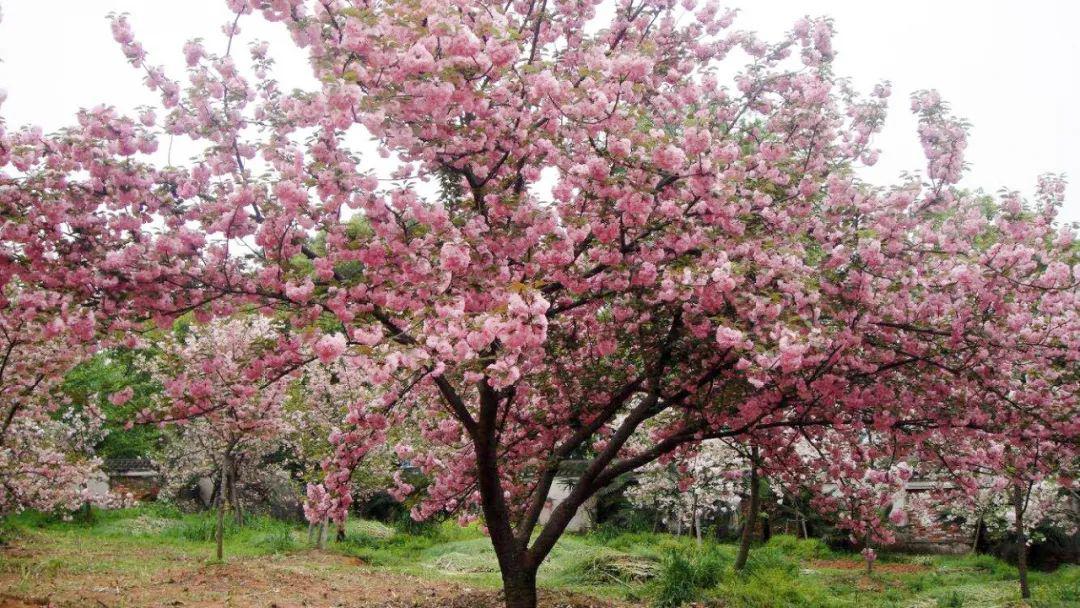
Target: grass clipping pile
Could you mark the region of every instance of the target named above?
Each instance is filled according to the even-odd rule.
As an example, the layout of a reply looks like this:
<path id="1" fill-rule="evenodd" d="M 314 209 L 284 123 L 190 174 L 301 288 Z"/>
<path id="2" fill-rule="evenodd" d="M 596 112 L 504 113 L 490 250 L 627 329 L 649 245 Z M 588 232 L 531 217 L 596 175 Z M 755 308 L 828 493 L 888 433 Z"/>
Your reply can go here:
<path id="1" fill-rule="evenodd" d="M 634 583 L 641 583 L 653 579 L 659 574 L 660 565 L 655 559 L 609 550 L 602 550 L 587 551 L 576 563 L 576 569 L 582 582 L 608 583 L 622 584 L 629 586 Z"/>
<path id="2" fill-rule="evenodd" d="M 569 549 L 558 547 L 555 553 L 541 568 L 541 574 L 559 581 L 584 584 L 608 584 L 629 586 L 654 579 L 660 572 L 660 564 L 656 559 L 605 548 L 585 547 Z M 429 565 L 443 574 L 483 574 L 500 572 L 494 552 L 487 550 L 475 551 L 475 545 L 471 543 L 461 549 L 440 554 L 429 561 Z"/>

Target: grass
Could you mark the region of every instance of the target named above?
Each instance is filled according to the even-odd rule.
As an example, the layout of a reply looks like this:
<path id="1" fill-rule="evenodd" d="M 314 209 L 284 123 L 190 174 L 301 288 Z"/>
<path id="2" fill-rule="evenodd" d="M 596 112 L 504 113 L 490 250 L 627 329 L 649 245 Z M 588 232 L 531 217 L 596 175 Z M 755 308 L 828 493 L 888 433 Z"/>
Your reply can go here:
<path id="1" fill-rule="evenodd" d="M 210 513 L 186 514 L 166 505 L 151 503 L 137 508 L 105 511 L 95 509 L 90 520 L 69 519 L 33 512 L 25 512 L 8 519 L 6 525 L 12 534 L 34 532 L 47 534 L 51 539 L 76 543 L 93 539 L 100 542 L 127 544 L 135 546 L 156 545 L 194 553 L 212 553 L 217 514 Z M 265 555 L 285 552 L 300 546 L 302 533 L 300 526 L 262 516 L 248 517 L 242 527 L 231 517 L 226 518 L 224 528 L 224 547 L 226 555 Z M 123 559 L 118 558 L 118 564 L 123 565 Z"/>
<path id="2" fill-rule="evenodd" d="M 946 556 L 883 555 L 872 575 L 865 575 L 858 555 L 834 552 L 822 542 L 779 535 L 752 550 L 745 572 L 733 572 L 735 546 L 707 541 L 700 548 L 691 538 L 649 533 L 567 535 L 557 544 L 539 572 L 538 583 L 544 588 L 570 591 L 658 608 L 673 608 L 690 603 L 729 608 L 851 608 L 868 605 L 899 608 L 1020 607 L 1015 568 L 993 557 L 982 555 Z M 132 509 L 93 513 L 89 521 L 68 520 L 27 512 L 2 522 L 3 535 L 40 535 L 50 550 L 28 557 L 0 557 L 0 572 L 11 575 L 15 593 L 42 578 L 89 572 L 151 574 L 168 568 L 176 559 L 194 557 L 212 565 L 214 519 L 212 514 L 185 514 L 159 504 Z M 343 541 L 329 541 L 327 552 L 356 558 L 381 571 L 436 581 L 453 581 L 482 588 L 497 588 L 501 579 L 491 545 L 478 526 L 461 527 L 449 522 L 409 529 L 368 521 L 349 521 Z M 294 554 L 309 551 L 305 526 L 256 517 L 239 526 L 230 519 L 225 531 L 225 559 Z M 1033 608 L 1054 608 L 1080 605 L 1080 566 L 1066 566 L 1053 573 L 1032 572 Z M 79 550 L 89 541 L 108 548 L 108 559 L 78 559 Z M 322 554 L 312 553 L 307 559 L 319 560 Z"/>

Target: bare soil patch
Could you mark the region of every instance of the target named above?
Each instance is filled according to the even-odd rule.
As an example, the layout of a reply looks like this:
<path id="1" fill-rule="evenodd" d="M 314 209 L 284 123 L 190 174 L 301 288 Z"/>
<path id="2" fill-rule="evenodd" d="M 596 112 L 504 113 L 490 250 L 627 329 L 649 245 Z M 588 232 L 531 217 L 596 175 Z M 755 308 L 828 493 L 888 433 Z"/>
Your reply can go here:
<path id="1" fill-rule="evenodd" d="M 431 580 L 370 568 L 357 559 L 316 551 L 298 552 L 285 555 L 230 558 L 222 565 L 156 548 L 125 548 L 146 553 L 135 557 L 147 560 L 145 568 L 113 567 L 117 551 L 126 550 L 123 545 L 79 547 L 77 554 L 35 543 L 46 538 L 25 539 L 0 551 L 0 608 L 26 608 L 48 606 L 57 608 L 170 607 L 194 608 L 243 607 L 278 608 L 497 608 L 503 605 L 498 590 L 476 589 L 454 582 Z M 541 592 L 541 608 L 613 608 L 621 604 L 560 592 Z"/>
<path id="2" fill-rule="evenodd" d="M 856 570 L 865 570 L 866 565 L 864 561 L 849 560 L 816 560 L 810 563 L 810 568 L 817 569 Z M 873 567 L 873 572 L 896 573 L 908 573 L 923 572 L 931 569 L 927 566 L 918 564 L 896 563 L 876 563 Z"/>
<path id="3" fill-rule="evenodd" d="M 27 600 L 5 595 L 0 595 L 0 608 L 38 608 L 47 605 L 47 600 Z"/>

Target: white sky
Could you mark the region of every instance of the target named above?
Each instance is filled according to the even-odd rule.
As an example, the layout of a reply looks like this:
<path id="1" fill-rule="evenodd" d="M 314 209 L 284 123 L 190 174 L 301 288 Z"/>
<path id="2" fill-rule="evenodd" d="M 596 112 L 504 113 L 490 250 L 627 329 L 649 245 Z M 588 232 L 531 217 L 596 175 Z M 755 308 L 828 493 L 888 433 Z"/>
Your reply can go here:
<path id="1" fill-rule="evenodd" d="M 993 192 L 1003 187 L 1031 194 L 1038 174 L 1057 171 L 1072 178 L 1062 218 L 1080 222 L 1080 35 L 1080 0 L 720 0 L 724 4 L 742 9 L 735 26 L 776 37 L 802 15 L 829 15 L 836 21 L 837 73 L 849 76 L 863 92 L 882 79 L 892 80 L 894 90 L 887 127 L 877 142 L 883 153 L 878 165 L 865 175 L 872 181 L 888 184 L 904 170 L 923 169 L 924 163 L 907 97 L 914 89 L 937 88 L 957 113 L 973 123 L 967 158 L 972 168 L 963 184 Z M 222 44 L 220 27 L 230 16 L 222 0 L 0 0 L 4 16 L 0 26 L 0 86 L 9 92 L 2 113 L 10 126 L 33 123 L 51 130 L 70 123 L 77 108 L 108 102 L 125 111 L 154 100 L 141 83 L 142 75 L 127 64 L 110 35 L 105 15 L 111 12 L 128 12 L 137 37 L 149 51 L 151 64 L 165 64 L 176 77 L 182 74 L 181 46 L 188 38 L 203 37 L 212 49 Z M 257 37 L 271 42 L 271 53 L 278 61 L 277 77 L 286 86 L 310 84 L 303 52 L 296 51 L 281 29 L 253 16 L 241 21 L 242 39 Z"/>

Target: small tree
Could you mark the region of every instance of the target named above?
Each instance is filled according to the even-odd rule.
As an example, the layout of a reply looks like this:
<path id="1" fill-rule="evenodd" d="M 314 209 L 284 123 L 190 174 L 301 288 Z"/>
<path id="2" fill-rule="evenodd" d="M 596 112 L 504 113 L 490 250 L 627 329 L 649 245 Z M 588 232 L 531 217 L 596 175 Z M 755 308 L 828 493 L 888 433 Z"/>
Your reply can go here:
<path id="1" fill-rule="evenodd" d="M 1031 598 L 1028 570 L 1029 545 L 1040 539 L 1039 527 L 1055 527 L 1069 534 L 1077 532 L 1077 516 L 1072 484 L 1077 474 L 1075 448 L 1030 427 L 1022 428 L 1008 443 L 984 435 L 960 445 L 952 445 L 937 452 L 959 486 L 951 501 L 943 505 L 954 514 L 962 514 L 976 526 L 985 525 L 989 531 L 1011 535 L 1014 540 L 1021 598 Z M 1046 420 L 1053 414 L 1043 411 Z"/>
<path id="2" fill-rule="evenodd" d="M 313 486 L 323 481 L 325 476 L 334 474 L 335 450 L 351 440 L 350 430 L 356 426 L 348 421 L 349 404 L 372 400 L 373 391 L 361 369 L 342 356 L 337 347 L 338 337 L 329 334 L 315 350 L 321 362 L 307 366 L 290 396 L 286 415 L 292 431 L 285 437 L 290 465 L 306 485 Z M 337 497 L 343 503 L 331 510 L 338 515 L 338 540 L 343 540 L 345 516 L 356 499 L 364 500 L 391 486 L 399 463 L 392 450 L 376 441 L 377 450 L 364 455 L 364 465 L 350 469 L 348 482 L 351 490 Z M 311 526 L 326 526 L 331 509 L 313 509 L 310 502 L 305 510 Z M 396 434 L 400 436 L 405 432 L 400 428 Z"/>
<path id="3" fill-rule="evenodd" d="M 115 497 L 88 493 L 87 483 L 100 473 L 100 461 L 93 453 L 94 444 L 104 436 L 101 412 L 93 406 L 74 408 L 60 388 L 63 375 L 88 352 L 87 341 L 93 337 L 96 327 L 91 313 L 66 309 L 67 300 L 52 293 L 28 291 L 17 283 L 9 283 L 3 292 L 0 314 L 0 517 L 29 508 L 45 511 L 74 509 L 90 502 L 106 504 Z"/>
<path id="4" fill-rule="evenodd" d="M 218 477 L 216 538 L 216 557 L 222 560 L 225 511 L 231 506 L 240 524 L 243 512 L 237 488 L 239 474 L 245 467 L 261 464 L 261 458 L 268 450 L 267 443 L 280 440 L 289 428 L 282 414 L 287 382 L 279 375 L 266 376 L 266 358 L 274 355 L 280 345 L 269 320 L 259 316 L 244 316 L 184 328 L 160 343 L 161 354 L 151 361 L 153 376 L 164 388 L 157 403 L 140 414 L 143 423 L 170 424 L 179 428 L 177 438 L 171 447 L 174 476 L 186 477 L 191 464 L 211 463 Z"/>

